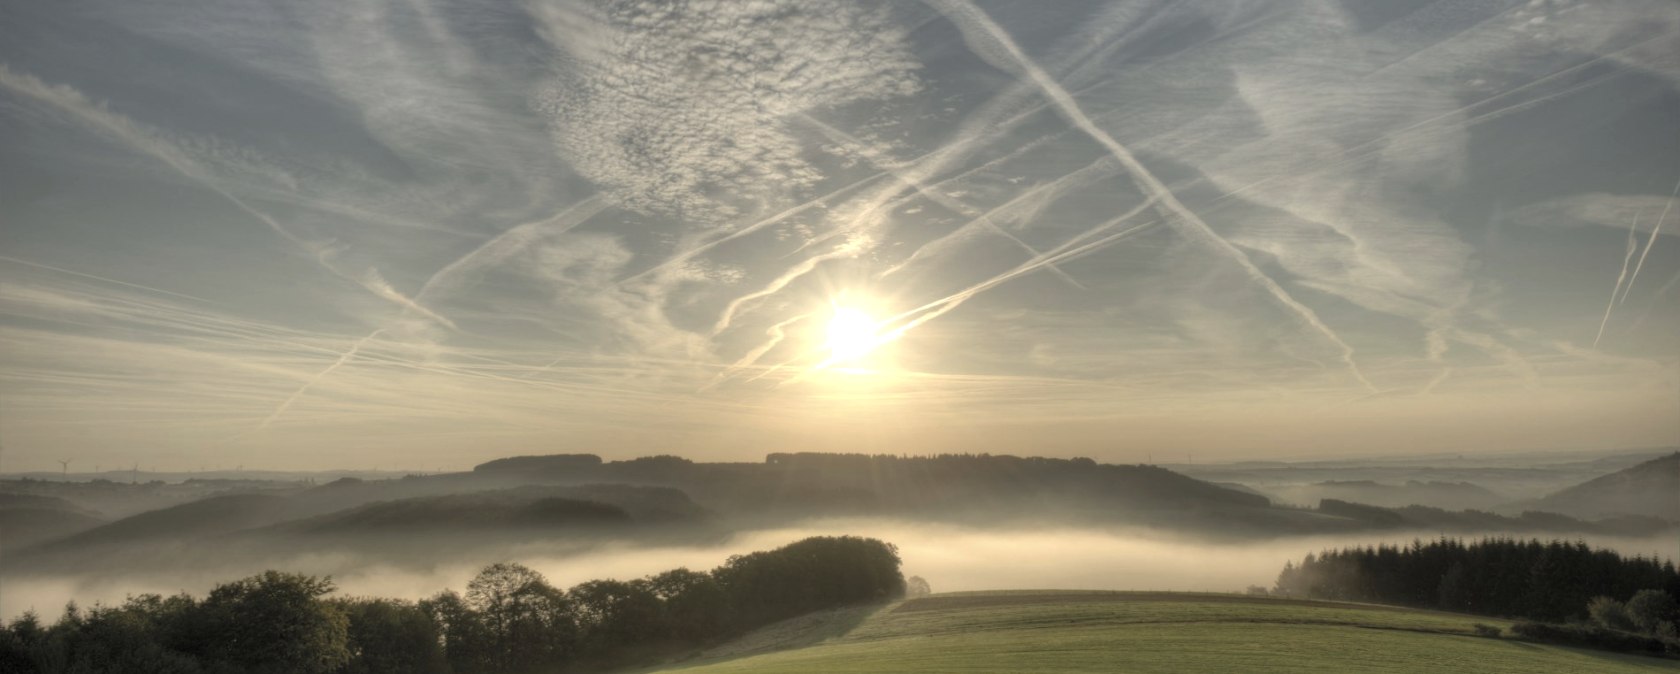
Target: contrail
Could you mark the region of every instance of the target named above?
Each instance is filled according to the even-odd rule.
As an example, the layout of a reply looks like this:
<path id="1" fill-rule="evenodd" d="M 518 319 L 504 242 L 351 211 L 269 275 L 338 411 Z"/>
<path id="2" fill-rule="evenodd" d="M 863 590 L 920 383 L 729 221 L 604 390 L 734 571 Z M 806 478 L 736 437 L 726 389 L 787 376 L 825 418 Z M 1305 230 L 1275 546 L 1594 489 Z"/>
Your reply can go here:
<path id="1" fill-rule="evenodd" d="M 726 242 L 751 234 L 810 208 L 824 205 L 829 200 L 888 175 L 884 170 L 862 178 L 822 196 L 791 207 L 754 223 L 728 232 L 677 253 L 673 257 L 650 268 L 634 274 L 618 281 L 622 285 L 682 263 Z"/>
<path id="2" fill-rule="evenodd" d="M 1453 368 L 1449 366 L 1443 368 L 1419 391 L 1418 395 L 1428 395 L 1443 382 L 1453 373 Z"/>
<path id="3" fill-rule="evenodd" d="M 1136 211 L 1112 219 L 1096 226 L 1062 244 L 1056 248 L 1003 273 L 942 298 L 901 313 L 881 322 L 882 326 L 907 318 L 906 322 L 877 336 L 878 345 L 894 341 L 910 331 L 957 308 L 968 300 L 985 291 L 1011 280 L 1057 263 L 1078 258 L 1161 223 L 1157 220 L 1138 225 L 1087 243 L 1081 242 L 1132 217 Z M 796 376 L 780 382 L 778 386 L 796 383 L 817 372 L 828 368 L 834 363 L 832 358 L 823 360 Z"/>
<path id="4" fill-rule="evenodd" d="M 952 163 L 967 156 L 971 149 L 1003 130 L 1012 128 L 1048 105 L 1043 103 L 998 123 L 989 122 L 992 118 L 1007 111 L 1007 104 L 1019 97 L 1014 88 L 990 102 L 982 112 L 965 120 L 949 142 L 943 146 L 901 163 L 903 170 L 919 182 L 931 178 Z M 836 190 L 828 196 L 813 200 L 772 217 L 680 253 L 677 257 L 658 266 L 662 268 L 689 258 L 709 248 L 759 229 L 795 211 L 821 203 L 839 193 L 888 175 L 885 170 Z M 817 263 L 840 256 L 831 252 L 807 260 L 792 271 L 777 278 L 767 287 L 731 302 L 718 322 L 714 335 L 728 327 L 735 311 L 746 302 L 777 292 L 813 269 Z M 861 204 L 849 225 L 818 238 L 823 241 L 859 230 L 857 224 L 873 213 L 898 202 L 893 198 L 903 189 L 895 185 L 882 188 L 872 195 L 858 197 Z M 630 278 L 638 278 L 654 270 L 647 270 Z M 817 241 L 807 242 L 801 249 L 814 245 Z"/>
<path id="5" fill-rule="evenodd" d="M 736 313 L 748 302 L 772 295 L 815 268 L 823 262 L 855 255 L 856 251 L 852 245 L 842 245 L 831 251 L 805 259 L 761 289 L 736 298 L 727 304 L 710 333 L 714 337 L 720 334 L 730 326 Z"/>
<path id="6" fill-rule="evenodd" d="M 527 246 L 540 236 L 550 236 L 568 231 L 597 215 L 607 207 L 606 201 L 597 194 L 568 207 L 549 218 L 525 223 L 509 228 L 440 269 L 425 282 L 415 296 L 417 301 L 444 286 L 457 275 L 474 268 L 497 263 Z"/>
<path id="7" fill-rule="evenodd" d="M 1445 354 L 1449 348 L 1445 323 L 1450 322 L 1450 318 L 1446 317 L 1447 311 L 1441 311 L 1431 316 L 1429 320 L 1429 329 L 1425 336 L 1426 352 L 1426 357 L 1430 363 L 1442 363 Z M 1443 365 L 1442 369 L 1419 391 L 1418 395 L 1426 395 L 1430 393 L 1452 373 L 1452 367 Z"/>
<path id="8" fill-rule="evenodd" d="M 1342 150 L 1344 157 L 1303 174 L 1279 175 L 1260 179 L 1248 184 L 1227 191 L 1215 201 L 1221 201 L 1242 196 L 1246 193 L 1278 180 L 1300 179 L 1305 176 L 1336 170 L 1342 166 L 1362 160 L 1399 137 L 1472 111 L 1482 106 L 1562 77 L 1586 70 L 1606 60 L 1668 35 L 1663 34 L 1646 39 L 1614 52 L 1607 53 L 1451 110 L 1417 122 L 1392 132 L 1383 134 Z M 1597 83 L 1604 75 L 1561 91 L 1494 109 L 1461 120 L 1465 125 L 1493 119 L 1527 107 L 1534 103 L 1552 99 Z"/>
<path id="9" fill-rule="evenodd" d="M 105 277 L 92 274 L 24 260 L 8 256 L 0 255 L 0 261 L 3 261 L 96 280 L 104 282 L 156 293 L 164 294 L 208 304 L 217 304 L 217 303 L 204 298 Z"/>
<path id="10" fill-rule="evenodd" d="M 425 282 L 416 297 L 421 298 L 440 287 L 454 276 L 468 269 L 501 260 L 528 245 L 540 235 L 554 233 L 540 231 L 547 226 L 561 224 L 561 232 L 568 230 L 587 220 L 605 208 L 605 201 L 597 196 L 592 196 L 563 210 L 552 217 L 515 226 L 494 237 L 440 269 Z M 333 362 L 292 393 L 251 432 L 263 430 L 284 414 L 292 404 L 333 372 L 354 358 L 366 343 L 380 335 L 386 328 L 378 328 L 355 342 Z M 413 307 L 454 328 L 453 323 L 413 303 Z"/>
<path id="11" fill-rule="evenodd" d="M 759 358 L 779 344 L 785 337 L 785 327 L 804 320 L 814 315 L 806 312 L 775 324 L 767 329 L 766 333 L 770 340 L 754 348 L 728 367 L 719 373 L 709 382 L 701 388 L 700 392 L 710 390 L 725 380 L 736 371 L 756 363 Z"/>
<path id="12" fill-rule="evenodd" d="M 363 287 L 373 293 L 441 324 L 456 332 L 460 332 L 459 327 L 451 320 L 421 305 L 415 300 L 404 296 L 386 281 L 376 268 L 370 268 L 359 280 Z"/>
<path id="13" fill-rule="evenodd" d="M 376 338 L 384 329 L 379 329 L 353 343 L 351 347 L 338 357 L 336 361 L 307 381 L 277 406 L 252 432 L 264 430 L 287 411 L 291 405 L 332 372 L 350 361 L 366 343 Z"/>
<path id="14" fill-rule="evenodd" d="M 920 247 L 902 262 L 877 274 L 877 278 L 884 278 L 898 272 L 927 255 L 935 254 L 950 244 L 946 243 L 967 229 L 966 225 L 940 238 L 929 242 Z M 988 216 L 999 209 L 1006 208 L 1022 199 L 1036 196 L 1038 190 L 1050 188 L 1073 174 L 1069 174 L 1056 181 L 1031 190 L 986 214 Z M 1141 203 L 1115 220 L 1122 221 L 1136 215 L 1154 204 L 1154 197 L 1148 196 Z"/>
<path id="15" fill-rule="evenodd" d="M 964 0 L 946 0 L 934 3 L 967 37 L 975 32 L 970 27 L 976 27 L 1003 48 L 1073 124 L 1104 146 L 1121 164 L 1144 193 L 1155 195 L 1168 222 L 1180 224 L 1179 230 L 1223 253 L 1242 267 L 1250 277 L 1290 311 L 1341 350 L 1342 359 L 1356 379 L 1371 391 L 1379 390 L 1363 374 L 1354 358 L 1354 350 L 1309 308 L 1297 300 L 1261 270 L 1239 249 L 1222 237 L 1186 206 L 1124 147 L 1091 121 L 1072 97 L 1044 71 L 1022 52 L 1018 45 L 985 13 Z"/>
<path id="16" fill-rule="evenodd" d="M 1006 113 L 1031 87 L 1017 82 L 1008 90 L 993 99 L 980 111 L 964 120 L 949 142 L 939 148 L 898 164 L 903 170 L 921 180 L 930 178 L 952 163 L 967 156 L 974 147 L 1006 130 L 1012 129 L 1051 104 L 1045 103 L 1034 104 L 1010 117 L 996 122 L 990 120 Z M 778 219 L 813 205 L 818 205 L 839 194 L 887 175 L 884 170 L 839 189 L 832 193 L 679 253 L 671 260 L 621 281 L 625 282 L 690 258 L 712 247 L 772 224 Z M 794 271 L 777 279 L 767 288 L 732 302 L 718 323 L 720 331 L 729 325 L 733 313 L 744 302 L 776 292 L 812 269 L 816 264 L 804 264 Z M 895 186 L 889 189 L 884 188 L 872 198 L 859 198 L 867 205 L 860 208 L 854 223 L 877 210 L 898 203 L 893 198 L 900 190 Z M 1016 155 L 1049 138 L 1060 136 L 1059 132 L 1032 142 L 1004 156 L 964 172 L 976 171 Z M 800 246 L 801 250 L 854 229 L 832 232 Z M 1092 51 L 1086 50 L 1074 58 L 1075 62 L 1085 59 Z M 1094 39 L 1091 44 L 1105 44 L 1107 39 Z M 820 256 L 824 260 L 834 258 L 833 253 Z M 1094 83 L 1085 89 L 1094 88 L 1101 83 Z"/>
<path id="17" fill-rule="evenodd" d="M 0 87 L 6 88 L 67 113 L 84 124 L 166 164 L 180 174 L 220 196 L 242 211 L 262 222 L 282 238 L 312 254 L 316 263 L 334 275 L 351 282 L 380 297 L 433 319 L 452 329 L 458 329 L 450 320 L 419 305 L 387 284 L 374 272 L 358 277 L 343 271 L 328 261 L 325 249 L 298 236 L 267 214 L 257 209 L 210 177 L 199 161 L 178 147 L 176 143 L 107 108 L 71 87 L 48 84 L 31 74 L 15 72 L 0 63 Z"/>
<path id="18" fill-rule="evenodd" d="M 1623 291 L 1621 299 L 1617 301 L 1618 305 L 1626 301 L 1645 259 L 1657 238 L 1669 212 L 1673 205 L 1676 195 L 1680 193 L 1680 180 L 1677 180 L 1665 207 L 1652 231 L 1628 280 L 1627 286 Z"/>
<path id="19" fill-rule="evenodd" d="M 1011 241 L 1032 256 L 1038 256 L 1040 252 L 992 221 L 990 216 L 1004 207 L 984 213 L 934 190 L 922 180 L 902 173 L 888 161 L 856 138 L 807 114 L 802 114 L 800 119 L 814 126 L 833 139 L 862 148 L 866 157 L 879 168 L 936 203 L 988 227 L 990 231 Z M 1050 271 L 1066 282 L 1082 290 L 1087 289 L 1075 279 L 1057 267 L 1051 266 Z M 1015 203 L 1023 197 L 1018 197 L 1004 206 Z"/>
<path id="20" fill-rule="evenodd" d="M 1637 211 L 1628 229 L 1624 260 L 1614 286 L 1599 328 L 1593 344 L 1594 348 L 1598 346 L 1614 308 L 1618 304 L 1617 297 L 1628 275 L 1629 266 L 1633 259 L 1637 246 L 1635 235 L 1638 219 Z"/>
<path id="21" fill-rule="evenodd" d="M 1160 220 L 1144 223 L 1075 247 L 1074 245 L 1098 232 L 1111 228 L 1130 216 L 1123 216 L 1111 220 L 1075 237 L 1057 248 L 1004 273 L 938 300 L 933 301 L 889 319 L 888 322 L 920 313 L 904 324 L 887 332 L 882 341 L 894 340 L 914 328 L 955 308 L 959 305 L 986 290 L 1049 265 L 1077 258 L 1158 224 Z"/>

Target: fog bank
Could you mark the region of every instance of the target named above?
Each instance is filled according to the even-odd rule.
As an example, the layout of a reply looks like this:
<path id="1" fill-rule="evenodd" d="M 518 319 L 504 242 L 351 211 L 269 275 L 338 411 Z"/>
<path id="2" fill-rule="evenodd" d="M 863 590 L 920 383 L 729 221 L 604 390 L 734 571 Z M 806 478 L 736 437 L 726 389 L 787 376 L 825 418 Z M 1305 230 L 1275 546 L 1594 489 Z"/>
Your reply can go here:
<path id="1" fill-rule="evenodd" d="M 268 568 L 333 576 L 343 594 L 419 599 L 447 589 L 461 590 L 480 566 L 497 561 L 517 561 L 540 571 L 556 586 L 567 587 L 589 579 L 631 579 L 678 567 L 705 570 L 721 564 L 731 555 L 770 549 L 813 535 L 852 535 L 874 537 L 896 544 L 904 561 L 903 573 L 925 577 L 936 592 L 1014 589 L 1058 589 L 1240 591 L 1249 585 L 1271 586 L 1284 563 L 1327 548 L 1431 539 L 1436 532 L 1368 532 L 1352 535 L 1284 537 L 1262 541 L 1212 542 L 1141 529 L 1043 527 L 1027 529 L 995 529 L 874 519 L 837 519 L 806 522 L 802 526 L 741 532 L 713 545 L 641 545 L 618 543 L 567 551 L 545 542 L 486 551 L 473 563 L 455 563 L 418 570 L 410 559 L 399 565 L 358 555 L 302 553 L 249 568 L 213 563 L 201 568 L 139 569 L 118 576 L 13 575 L 0 579 L 0 615 L 9 620 L 30 609 L 55 620 L 68 600 L 82 605 L 120 603 L 128 594 L 189 592 L 200 597 L 214 585 Z M 1680 539 L 1671 534 L 1639 538 L 1595 536 L 1569 537 L 1623 553 L 1675 559 Z"/>

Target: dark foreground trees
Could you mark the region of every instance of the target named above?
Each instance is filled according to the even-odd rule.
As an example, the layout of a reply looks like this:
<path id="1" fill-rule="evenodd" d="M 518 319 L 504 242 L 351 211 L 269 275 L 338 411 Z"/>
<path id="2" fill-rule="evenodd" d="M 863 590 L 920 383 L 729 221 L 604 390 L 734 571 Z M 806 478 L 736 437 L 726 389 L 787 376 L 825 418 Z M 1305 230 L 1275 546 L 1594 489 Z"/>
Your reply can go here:
<path id="1" fill-rule="evenodd" d="M 0 637 L 0 662 L 6 662 L 6 672 L 120 672 L 153 673 L 237 672 L 323 674 L 340 671 L 351 661 L 349 620 L 341 605 L 322 599 L 334 589 L 330 580 L 272 571 L 216 587 L 202 602 L 187 596 L 140 595 L 116 607 L 95 607 L 84 611 L 71 604 L 57 623 L 44 628 L 32 613 L 13 621 Z"/>
<path id="2" fill-rule="evenodd" d="M 378 674 L 391 673 L 456 674 L 592 671 L 673 654 L 804 612 L 901 596 L 905 588 L 896 547 L 874 539 L 817 536 L 771 551 L 733 557 L 710 573 L 678 569 L 634 581 L 595 580 L 561 591 L 532 569 L 509 563 L 489 565 L 467 585 L 465 596 L 449 591 L 423 601 L 327 597 L 334 589 L 331 580 L 272 571 L 216 587 L 202 602 L 187 595 L 134 597 L 120 606 L 81 610 L 72 605 L 55 625 L 45 626 L 31 613 L 0 629 L 0 671 L 11 673 L 129 672 L 167 674 L 223 673 Z"/>
<path id="3" fill-rule="evenodd" d="M 1294 596 L 1382 603 L 1551 622 L 1587 618 L 1588 605 L 1596 596 L 1631 597 L 1643 589 L 1656 593 L 1644 601 L 1659 602 L 1654 596 L 1680 597 L 1680 576 L 1673 563 L 1640 557 L 1626 558 L 1610 550 L 1595 550 L 1581 542 L 1487 539 L 1468 544 L 1453 538 L 1427 542 L 1415 541 L 1409 546 L 1354 547 L 1308 555 L 1300 565 L 1288 564 L 1278 578 L 1277 592 Z"/>
<path id="4" fill-rule="evenodd" d="M 1278 579 L 1276 592 L 1287 595 L 1401 605 L 1521 619 L 1511 627 L 1511 634 L 1526 640 L 1631 653 L 1680 655 L 1680 576 L 1672 562 L 1637 557 L 1625 558 L 1613 551 L 1592 549 L 1583 543 L 1487 539 L 1469 544 L 1445 538 L 1426 544 L 1416 540 L 1410 547 L 1381 546 L 1332 550 L 1309 556 L 1299 565 L 1287 564 Z M 1482 636 L 1498 636 L 1498 628 L 1477 625 Z"/>

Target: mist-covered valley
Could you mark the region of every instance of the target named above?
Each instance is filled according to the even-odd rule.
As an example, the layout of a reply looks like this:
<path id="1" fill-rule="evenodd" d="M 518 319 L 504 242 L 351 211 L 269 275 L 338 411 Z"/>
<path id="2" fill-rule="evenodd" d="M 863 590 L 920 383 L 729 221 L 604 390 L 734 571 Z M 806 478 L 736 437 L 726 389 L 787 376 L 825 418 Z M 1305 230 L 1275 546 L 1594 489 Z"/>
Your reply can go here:
<path id="1" fill-rule="evenodd" d="M 907 575 L 921 576 L 939 592 L 1036 588 L 1192 591 L 1233 591 L 1272 586 L 1284 564 L 1326 549 L 1452 538 L 1502 537 L 1580 540 L 1627 555 L 1672 559 L 1680 542 L 1675 512 L 1662 510 L 1680 481 L 1679 454 L 1644 452 L 1606 460 L 1616 470 L 1543 496 L 1514 499 L 1489 510 L 1451 510 L 1421 503 L 1379 504 L 1408 487 L 1362 479 L 1299 484 L 1294 493 L 1333 484 L 1336 497 L 1303 507 L 1260 494 L 1289 492 L 1275 484 L 1208 483 L 1159 467 L 1106 465 L 1090 461 L 970 455 L 926 457 L 802 454 L 771 455 L 764 463 L 706 464 L 668 456 L 612 462 L 581 454 L 490 461 L 469 472 L 382 479 L 341 478 L 333 481 L 228 479 L 177 483 L 51 480 L 36 476 L 0 482 L 0 510 L 8 531 L 0 555 L 0 615 L 15 616 L 30 609 L 50 618 L 68 602 L 111 605 L 137 594 L 203 593 L 218 583 L 272 569 L 332 577 L 343 595 L 417 599 L 462 586 L 488 563 L 514 561 L 536 570 L 561 586 L 602 578 L 631 580 L 674 568 L 711 569 L 738 555 L 820 535 L 866 536 L 897 545 Z M 94 505 L 122 512 L 142 503 L 158 507 L 106 519 Z M 1354 462 L 1341 475 L 1364 478 L 1374 466 Z M 1558 503 L 1565 512 L 1517 510 L 1538 503 Z M 1221 477 L 1242 467 L 1198 467 Z M 1338 475 L 1315 466 L 1312 478 Z M 25 545 L 14 531 L 35 537 Z"/>
<path id="2" fill-rule="evenodd" d="M 895 543 L 904 559 L 904 574 L 922 576 L 938 592 L 1051 588 L 1063 589 L 1239 592 L 1250 586 L 1271 587 L 1284 564 L 1327 548 L 1408 543 L 1440 534 L 1429 530 L 1283 537 L 1261 541 L 1226 541 L 1180 538 L 1149 529 L 1060 528 L 1055 525 L 991 530 L 969 526 L 866 519 L 817 520 L 794 527 L 738 532 L 713 543 L 688 545 L 613 543 L 569 546 L 559 543 L 502 546 L 453 556 L 451 561 L 428 565 L 349 553 L 303 551 L 238 565 L 207 558 L 198 567 L 136 568 L 111 573 L 61 574 L 48 570 L 12 572 L 0 581 L 0 611 L 11 617 L 32 609 L 50 618 L 68 602 L 117 604 L 132 594 L 187 592 L 199 596 L 218 583 L 273 568 L 318 575 L 331 575 L 344 594 L 407 599 L 421 599 L 449 588 L 461 588 L 485 564 L 512 560 L 533 568 L 561 586 L 599 578 L 634 579 L 673 568 L 710 569 L 724 562 L 728 556 L 772 548 L 815 535 L 860 535 Z M 1578 537 L 1592 545 L 1631 555 L 1674 557 L 1677 539 L 1673 532 L 1639 537 L 1589 535 Z"/>

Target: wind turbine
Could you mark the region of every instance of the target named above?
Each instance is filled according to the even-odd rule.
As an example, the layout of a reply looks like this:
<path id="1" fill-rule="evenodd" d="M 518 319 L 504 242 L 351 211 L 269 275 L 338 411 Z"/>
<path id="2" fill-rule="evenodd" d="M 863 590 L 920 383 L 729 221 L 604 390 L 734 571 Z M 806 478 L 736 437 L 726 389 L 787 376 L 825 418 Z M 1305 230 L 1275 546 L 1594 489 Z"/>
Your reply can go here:
<path id="1" fill-rule="evenodd" d="M 62 479 L 67 480 L 68 465 L 73 462 L 73 459 L 69 460 L 60 460 L 57 462 L 61 463 L 62 473 Z"/>

